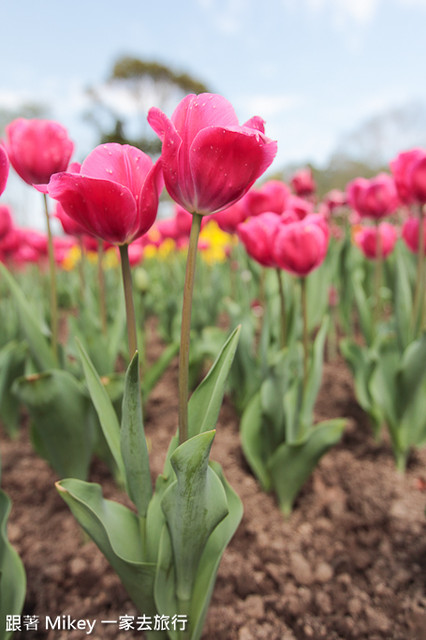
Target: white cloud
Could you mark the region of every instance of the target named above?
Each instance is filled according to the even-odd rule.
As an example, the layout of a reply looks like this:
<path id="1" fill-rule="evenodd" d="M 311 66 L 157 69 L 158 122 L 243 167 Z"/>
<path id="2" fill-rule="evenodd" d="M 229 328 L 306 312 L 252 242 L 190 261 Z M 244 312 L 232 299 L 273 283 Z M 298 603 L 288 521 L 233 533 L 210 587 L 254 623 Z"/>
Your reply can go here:
<path id="1" fill-rule="evenodd" d="M 226 35 L 234 35 L 242 29 L 242 23 L 247 10 L 247 0 L 197 0 L 199 5 L 208 15 L 208 20 L 222 33 Z"/>
<path id="2" fill-rule="evenodd" d="M 299 106 L 303 103 L 303 99 L 299 96 L 295 95 L 266 95 L 243 96 L 237 100 L 244 110 L 244 112 L 253 115 L 258 115 L 266 119 L 281 116 L 284 111 L 287 111 Z"/>

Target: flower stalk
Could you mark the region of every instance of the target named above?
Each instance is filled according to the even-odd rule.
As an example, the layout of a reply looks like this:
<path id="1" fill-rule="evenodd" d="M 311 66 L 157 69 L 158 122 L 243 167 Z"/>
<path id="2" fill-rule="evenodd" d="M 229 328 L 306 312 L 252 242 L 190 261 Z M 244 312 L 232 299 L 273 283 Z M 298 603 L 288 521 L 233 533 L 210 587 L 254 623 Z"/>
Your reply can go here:
<path id="1" fill-rule="evenodd" d="M 188 438 L 188 409 L 187 405 L 188 401 L 189 359 L 190 337 L 192 302 L 195 275 L 198 240 L 201 226 L 202 216 L 195 212 L 193 216 L 188 249 L 183 299 L 181 331 L 181 339 L 179 357 L 179 411 L 178 415 L 179 433 L 179 444 L 184 443 Z"/>
<path id="2" fill-rule="evenodd" d="M 46 194 L 43 194 L 45 216 L 48 241 L 48 255 L 49 265 L 50 287 L 50 305 L 51 327 L 51 338 L 52 350 L 55 358 L 57 358 L 58 352 L 58 309 L 57 296 L 56 275 L 56 271 L 54 254 L 53 239 L 51 229 L 47 198 Z"/>
<path id="3" fill-rule="evenodd" d="M 132 281 L 130 265 L 128 253 L 128 244 L 119 245 L 121 261 L 122 277 L 124 292 L 127 323 L 129 354 L 130 361 L 137 350 L 137 336 L 135 312 L 134 305 L 132 287 Z"/>

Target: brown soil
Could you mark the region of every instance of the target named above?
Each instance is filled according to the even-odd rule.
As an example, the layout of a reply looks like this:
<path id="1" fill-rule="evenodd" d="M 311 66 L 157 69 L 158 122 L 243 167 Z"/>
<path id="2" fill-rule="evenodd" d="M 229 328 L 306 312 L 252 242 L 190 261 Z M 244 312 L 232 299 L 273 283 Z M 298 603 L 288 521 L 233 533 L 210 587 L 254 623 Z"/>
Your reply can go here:
<path id="1" fill-rule="evenodd" d="M 426 449 L 412 456 L 405 478 L 395 471 L 391 451 L 386 441 L 377 445 L 372 439 L 367 422 L 354 397 L 351 376 L 341 360 L 325 365 L 323 384 L 316 408 L 317 419 L 346 416 L 349 423 L 342 442 L 324 457 L 298 499 L 291 518 L 283 519 L 272 496 L 262 493 L 242 457 L 237 418 L 227 399 L 222 409 L 212 456 L 222 464 L 227 478 L 244 502 L 244 518 L 222 560 L 202 640 L 303 640 L 307 639 L 423 640 L 426 636 L 426 519 L 424 514 L 426 499 Z M 40 615 L 40 630 L 16 632 L 15 640 L 60 640 L 86 637 L 86 631 L 61 632 L 43 629 L 45 616 L 69 615 L 79 619 L 99 620 L 91 638 L 143 638 L 143 632 L 120 631 L 117 625 L 101 625 L 99 621 L 139 615 L 105 559 L 92 542 L 83 541 L 81 531 L 53 486 L 56 478 L 47 464 L 33 453 L 25 426 L 16 442 L 1 436 L 3 488 L 14 502 L 9 524 L 9 537 L 24 561 L 28 582 L 24 614 Z M 165 448 L 176 426 L 176 366 L 171 367 L 152 394 L 146 412 L 146 431 L 152 443 L 152 464 L 154 473 L 161 471 Z M 102 463 L 94 462 L 90 480 L 103 484 L 105 496 L 123 500 Z"/>

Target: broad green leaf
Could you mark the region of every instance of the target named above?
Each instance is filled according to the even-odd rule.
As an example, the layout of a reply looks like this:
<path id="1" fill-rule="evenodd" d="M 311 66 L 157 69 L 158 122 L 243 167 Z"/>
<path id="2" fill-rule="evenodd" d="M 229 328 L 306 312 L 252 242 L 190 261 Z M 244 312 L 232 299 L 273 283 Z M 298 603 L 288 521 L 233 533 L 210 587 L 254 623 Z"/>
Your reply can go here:
<path id="1" fill-rule="evenodd" d="M 352 283 L 359 316 L 360 325 L 367 345 L 371 345 L 373 341 L 375 333 L 373 318 L 368 300 L 364 291 L 362 283 L 363 276 L 361 271 L 357 270 L 353 275 Z"/>
<path id="2" fill-rule="evenodd" d="M 398 396 L 398 404 L 403 407 L 408 405 L 416 393 L 419 386 L 422 382 L 426 375 L 426 332 L 421 337 L 410 344 L 404 352 L 396 374 L 396 385 L 399 391 Z"/>
<path id="3" fill-rule="evenodd" d="M 210 451 L 215 431 L 208 431 L 193 437 L 178 447 L 171 456 L 171 463 L 176 474 L 176 480 L 168 487 L 163 496 L 162 505 L 171 539 L 176 577 L 176 595 L 179 602 L 190 601 L 193 586 L 199 562 L 208 538 L 213 530 L 228 513 L 226 497 L 223 486 L 217 475 L 208 465 Z"/>
<path id="4" fill-rule="evenodd" d="M 377 352 L 373 369 L 369 384 L 369 390 L 374 403 L 379 407 L 387 423 L 396 424 L 400 416 L 399 401 L 398 397 L 400 392 L 397 385 L 397 373 L 400 362 L 400 356 L 399 349 L 395 341 L 391 338 L 381 339 Z"/>
<path id="5" fill-rule="evenodd" d="M 262 422 L 263 418 L 260 392 L 257 392 L 247 406 L 242 416 L 240 426 L 240 433 L 242 448 L 246 459 L 250 467 L 265 491 L 269 490 L 271 486 L 271 479 L 266 467 L 267 454 L 265 448 L 269 444 L 265 442 L 265 435 L 262 426 Z"/>
<path id="6" fill-rule="evenodd" d="M 88 483 L 73 479 L 66 479 L 56 483 L 59 494 L 68 505 L 75 518 L 103 553 L 119 576 L 126 590 L 140 612 L 155 616 L 156 610 L 153 595 L 155 572 L 156 567 L 154 563 L 147 562 L 143 551 L 145 543 L 141 519 L 134 513 L 126 507 L 120 504 L 103 498 L 101 488 L 98 484 Z"/>
<path id="7" fill-rule="evenodd" d="M 301 424 L 303 425 L 303 429 L 307 429 L 312 423 L 312 419 L 313 411 L 320 387 L 322 378 L 322 374 L 324 354 L 324 345 L 329 325 L 329 319 L 327 315 L 323 321 L 320 329 L 316 337 L 313 345 L 312 356 L 310 361 L 306 386 L 304 390 L 301 410 L 301 414 L 299 419 Z"/>
<path id="8" fill-rule="evenodd" d="M 136 352 L 126 372 L 125 387 L 122 407 L 121 436 L 121 452 L 123 459 L 129 496 L 137 507 L 138 513 L 141 517 L 146 517 L 148 507 L 152 494 L 152 487 L 150 471 L 148 450 L 144 431 L 139 373 L 139 364 L 138 353 Z"/>
<path id="9" fill-rule="evenodd" d="M 0 640 L 7 640 L 12 636 L 12 632 L 6 632 L 6 615 L 20 615 L 24 603 L 26 588 L 26 580 L 25 571 L 21 559 L 16 551 L 9 542 L 7 536 L 7 522 L 10 511 L 11 503 L 9 498 L 4 492 L 0 490 Z"/>
<path id="10" fill-rule="evenodd" d="M 411 290 L 411 286 L 404 255 L 400 250 L 402 248 L 397 245 L 396 250 L 395 288 L 395 301 L 394 308 L 397 334 L 400 350 L 403 351 L 408 345 L 413 338 L 412 315 L 413 302 Z"/>
<path id="11" fill-rule="evenodd" d="M 213 590 L 220 561 L 227 546 L 237 529 L 243 514 L 243 506 L 240 499 L 225 478 L 222 469 L 218 463 L 212 461 L 210 465 L 221 481 L 225 491 L 228 508 L 228 514 L 217 526 L 210 535 L 200 561 L 193 592 L 190 611 L 191 631 L 191 640 L 196 640 L 200 638 L 205 617 Z"/>
<path id="12" fill-rule="evenodd" d="M 14 380 L 23 375 L 25 366 L 25 361 L 28 351 L 27 347 L 24 343 L 13 340 L 4 346 L 0 351 L 0 417 L 4 425 L 8 435 L 12 437 L 17 434 L 20 417 L 20 403 L 16 396 L 11 390 Z"/>
<path id="13" fill-rule="evenodd" d="M 45 336 L 42 328 L 34 316 L 33 310 L 18 285 L 4 265 L 0 263 L 0 273 L 3 275 L 17 305 L 18 309 L 21 326 L 30 347 L 33 359 L 35 360 L 40 370 L 46 370 L 55 368 L 58 364 L 57 360 L 54 355 L 52 349 Z"/>
<path id="14" fill-rule="evenodd" d="M 19 378 L 15 381 L 14 390 L 20 400 L 27 408 L 30 415 L 32 425 L 34 442 L 40 455 L 46 458 L 50 464 L 60 477 L 72 476 L 76 478 L 85 479 L 87 475 L 92 453 L 94 435 L 91 428 L 92 423 L 89 418 L 90 406 L 84 388 L 68 371 L 54 370 Z"/>
<path id="15" fill-rule="evenodd" d="M 322 456 L 340 440 L 346 423 L 343 419 L 335 419 L 322 422 L 312 428 L 302 442 L 289 444 L 285 443 L 280 446 L 269 461 L 268 468 L 272 478 L 273 487 L 278 497 L 280 507 L 285 515 L 289 515 L 296 497 L 303 485 L 310 476 Z"/>
<path id="16" fill-rule="evenodd" d="M 119 473 L 123 479 L 126 478 L 126 474 L 120 446 L 120 426 L 117 417 L 110 399 L 89 357 L 81 344 L 77 342 L 90 395 L 98 416 L 104 435 L 117 466 Z"/>
<path id="17" fill-rule="evenodd" d="M 226 381 L 234 356 L 238 343 L 240 327 L 237 327 L 231 334 L 225 343 L 216 360 L 208 373 L 204 379 L 193 393 L 188 404 L 188 428 L 189 438 L 199 434 L 205 431 L 212 430 L 216 425 L 217 420 L 222 403 Z"/>
<path id="18" fill-rule="evenodd" d="M 155 588 L 156 603 L 160 613 L 167 615 L 165 611 L 177 611 L 188 615 L 189 627 L 188 640 L 198 640 L 201 636 L 204 622 L 213 590 L 219 565 L 224 552 L 230 540 L 234 534 L 242 518 L 243 510 L 241 501 L 226 480 L 219 463 L 211 462 L 210 466 L 221 482 L 225 492 L 228 506 L 228 514 L 214 529 L 208 538 L 197 569 L 191 601 L 187 603 L 179 603 L 175 596 L 174 589 L 175 572 L 173 562 L 173 551 L 168 528 L 164 526 L 161 536 L 159 555 L 159 566 L 156 579 Z M 181 635 L 176 631 L 170 630 L 169 635 L 172 640 L 179 640 Z"/>

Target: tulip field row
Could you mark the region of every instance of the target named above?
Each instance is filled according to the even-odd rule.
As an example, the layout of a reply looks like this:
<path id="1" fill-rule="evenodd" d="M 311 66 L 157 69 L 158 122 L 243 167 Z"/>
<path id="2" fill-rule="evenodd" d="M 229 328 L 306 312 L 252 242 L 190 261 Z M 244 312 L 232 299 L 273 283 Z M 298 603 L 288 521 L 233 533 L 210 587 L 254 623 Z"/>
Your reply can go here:
<path id="1" fill-rule="evenodd" d="M 0 422 L 7 437 L 14 438 L 22 428 L 23 415 L 30 418 L 32 447 L 57 474 L 56 489 L 82 528 L 107 558 L 139 612 L 152 617 L 175 615 L 181 624 L 146 632 L 148 638 L 200 639 L 221 558 L 244 512 L 237 488 L 230 486 L 219 463 L 209 460 L 217 421 L 225 392 L 238 415 L 242 454 L 262 490 L 273 494 L 284 519 L 290 517 L 299 495 L 321 458 L 340 442 L 347 425 L 346 417 L 314 421 L 314 410 L 322 380 L 324 356 L 331 362 L 340 353 L 352 373 L 357 401 L 368 417 L 375 440 L 389 439 L 397 471 L 403 474 L 412 451 L 426 444 L 426 223 L 426 150 L 417 148 L 399 153 L 386 171 L 371 179 L 356 177 L 342 191 L 334 190 L 319 198 L 311 169 L 300 169 L 289 181 L 260 179 L 273 161 L 278 145 L 265 135 L 263 120 L 257 116 L 240 126 L 231 105 L 219 95 L 186 96 L 171 117 L 152 107 L 147 120 L 162 141 L 162 155 L 155 161 L 138 148 L 112 143 L 97 146 L 82 163 L 71 162 L 74 146 L 65 129 L 55 121 L 18 119 L 9 124 L 0 151 L 0 389 Z M 176 358 L 178 362 L 176 434 L 169 443 L 162 474 L 153 478 L 143 412 L 157 383 Z M 21 614 L 25 596 L 25 571 L 5 532 L 11 500 L 0 491 L 0 640 L 14 634 L 13 620 Z M 45 210 L 46 233 L 17 226 L 6 196 L 9 170 L 39 191 Z M 134 507 L 105 499 L 100 486 L 89 481 L 93 458 L 101 458 Z M 146 361 L 149 323 L 165 345 L 156 362 Z M 163 199 L 173 200 L 173 216 L 159 218 Z M 53 218 L 61 233 L 55 236 Z"/>

